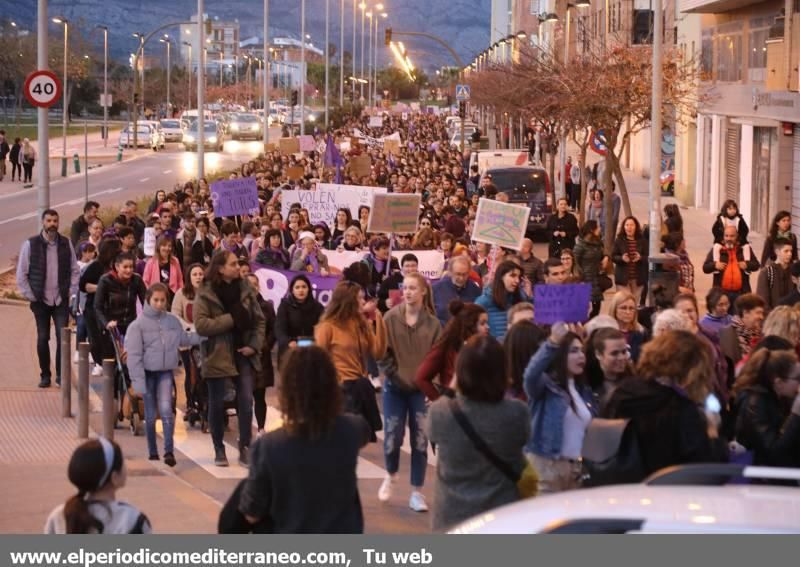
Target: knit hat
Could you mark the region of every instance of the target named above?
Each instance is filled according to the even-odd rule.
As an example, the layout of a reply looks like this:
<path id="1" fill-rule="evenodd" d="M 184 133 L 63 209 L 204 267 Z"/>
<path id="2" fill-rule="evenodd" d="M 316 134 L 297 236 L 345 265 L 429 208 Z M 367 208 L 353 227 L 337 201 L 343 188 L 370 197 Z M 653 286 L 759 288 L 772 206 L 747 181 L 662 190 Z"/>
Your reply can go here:
<path id="1" fill-rule="evenodd" d="M 299 235 L 297 241 L 298 243 L 302 243 L 303 240 L 308 238 L 312 240 L 312 242 L 316 242 L 316 238 L 314 234 L 312 232 L 308 231 L 302 231 Z"/>

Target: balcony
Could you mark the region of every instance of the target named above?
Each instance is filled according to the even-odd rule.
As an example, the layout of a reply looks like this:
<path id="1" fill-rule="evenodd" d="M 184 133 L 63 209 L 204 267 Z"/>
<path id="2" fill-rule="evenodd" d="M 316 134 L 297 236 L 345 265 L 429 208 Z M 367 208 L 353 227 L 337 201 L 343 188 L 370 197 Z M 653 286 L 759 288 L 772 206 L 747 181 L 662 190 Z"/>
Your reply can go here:
<path id="1" fill-rule="evenodd" d="M 714 14 L 727 12 L 763 2 L 763 0 L 679 0 L 679 8 L 681 13 Z"/>

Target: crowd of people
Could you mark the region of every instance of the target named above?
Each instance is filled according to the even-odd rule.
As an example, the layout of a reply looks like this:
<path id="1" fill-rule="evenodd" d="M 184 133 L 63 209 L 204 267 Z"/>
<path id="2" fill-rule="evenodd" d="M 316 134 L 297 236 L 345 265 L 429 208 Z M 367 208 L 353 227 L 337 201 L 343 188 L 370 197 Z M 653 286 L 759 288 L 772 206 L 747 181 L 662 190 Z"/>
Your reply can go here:
<path id="1" fill-rule="evenodd" d="M 734 202 L 726 202 L 712 230 L 713 244 L 702 267 L 715 285 L 703 300 L 708 313 L 701 319 L 679 208 L 667 204 L 662 238 L 671 285 L 648 281 L 648 228 L 631 215 L 616 223 L 612 248 L 603 247 L 604 214 L 579 224 L 568 199 L 560 199 L 546 226 L 548 258 L 536 258 L 530 239 L 516 251 L 471 241 L 478 200 L 504 195 L 469 167 L 469 153 L 449 148 L 443 120 L 433 115 L 412 113 L 407 120 L 388 114 L 382 128 L 369 128 L 367 118 L 353 118 L 318 144 L 357 136 L 355 128 L 375 139 L 400 131 L 403 143 L 400 155 L 384 153 L 380 146 L 354 143 L 337 164 L 323 148 L 301 156 L 269 151 L 229 175 L 256 177 L 260 214 L 217 218 L 206 179 L 158 192 L 141 218 L 135 202 L 128 201 L 110 226 L 104 226 L 92 200 L 72 224 L 69 238 L 59 234 L 59 212 L 45 210 L 42 233 L 23 242 L 17 273 L 19 289 L 30 300 L 37 326 L 41 388 L 51 386 L 50 320 L 58 331 L 76 315 L 79 340 L 89 340 L 94 362 L 115 356 L 113 340 L 121 336 L 132 391 L 143 397 L 149 458 L 160 461 L 154 424 L 158 414 L 163 423 L 164 463 L 176 466 L 172 437 L 174 370 L 185 367 L 186 416 L 198 410 L 208 422 L 216 466 L 229 466 L 223 441 L 227 407 L 237 410 L 239 463 L 250 468 L 249 478 L 238 486 L 219 518 L 222 531 L 359 532 L 365 528 L 355 470 L 359 450 L 382 431 L 386 474 L 376 496 L 383 503 L 393 498 L 406 429 L 410 438 L 409 507 L 419 513 L 430 509 L 423 493 L 430 442 L 438 451 L 431 527 L 442 531 L 473 515 L 523 497 L 517 482 L 524 474 L 536 475 L 539 494 L 579 488 L 584 475 L 581 462 L 585 434 L 598 419 L 630 418 L 640 447 L 642 475 L 676 464 L 747 459 L 760 466 L 800 465 L 800 414 L 798 348 L 800 344 L 800 266 L 789 212 L 776 215 L 760 261 L 749 246 L 747 226 Z M 118 446 L 103 440 L 88 442 L 74 454 L 69 476 L 80 492 L 48 520 L 48 531 L 148 531 L 150 523 L 126 507 L 97 509 L 85 501 L 112 500 L 126 478 Z M 419 229 L 415 234 L 368 234 L 370 207 L 339 209 L 333 223 L 311 222 L 308 210 L 281 202 L 285 189 L 311 190 L 335 179 L 346 184 L 387 187 L 390 192 L 422 194 Z M 543 325 L 535 322 L 534 287 L 590 283 L 591 297 L 584 322 Z M 264 298 L 256 272 L 262 266 L 294 271 L 286 296 L 276 305 Z M 433 283 L 420 274 L 417 250 L 440 250 L 444 275 Z M 283 426 L 265 434 L 266 388 L 276 385 Z M 324 249 L 362 252 L 362 259 L 341 270 L 329 265 Z M 316 297 L 310 274 L 339 279 L 325 306 Z M 352 157 L 370 155 L 370 174 L 353 176 Z M 198 377 L 207 402 L 200 408 L 187 406 L 198 395 L 190 375 Z M 289 167 L 304 169 L 301 180 L 287 180 Z M 755 294 L 748 280 L 758 271 Z M 62 373 L 56 356 L 56 383 Z"/>

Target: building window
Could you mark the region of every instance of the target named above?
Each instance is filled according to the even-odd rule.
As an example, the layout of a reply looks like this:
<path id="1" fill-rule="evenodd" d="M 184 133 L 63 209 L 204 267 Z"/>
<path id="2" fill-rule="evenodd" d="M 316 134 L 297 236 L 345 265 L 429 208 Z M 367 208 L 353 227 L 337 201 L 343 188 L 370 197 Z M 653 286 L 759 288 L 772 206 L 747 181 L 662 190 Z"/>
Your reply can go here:
<path id="1" fill-rule="evenodd" d="M 530 0 L 530 7 L 529 7 L 531 16 L 532 15 L 538 15 L 541 13 L 539 0 Z"/>
<path id="2" fill-rule="evenodd" d="M 742 37 L 741 33 L 720 33 L 717 37 L 717 59 L 716 80 L 724 82 L 736 82 L 741 81 L 742 69 Z"/>
<path id="3" fill-rule="evenodd" d="M 653 13 L 651 10 L 634 10 L 633 17 L 633 26 L 632 43 L 639 45 L 652 43 Z"/>
<path id="4" fill-rule="evenodd" d="M 749 45 L 748 64 L 750 69 L 760 69 L 766 67 L 767 53 L 766 42 L 769 32 L 769 28 L 765 28 L 751 31 L 749 37 Z"/>
<path id="5" fill-rule="evenodd" d="M 700 68 L 702 80 L 711 80 L 713 72 L 713 34 L 712 30 L 707 28 L 702 31 L 701 42 Z"/>

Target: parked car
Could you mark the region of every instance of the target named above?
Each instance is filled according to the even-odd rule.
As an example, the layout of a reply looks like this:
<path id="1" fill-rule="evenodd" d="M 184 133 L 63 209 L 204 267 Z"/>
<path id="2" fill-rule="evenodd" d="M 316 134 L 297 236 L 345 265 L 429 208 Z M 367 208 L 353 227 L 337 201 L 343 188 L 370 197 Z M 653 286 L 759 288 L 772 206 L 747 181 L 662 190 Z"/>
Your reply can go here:
<path id="1" fill-rule="evenodd" d="M 152 148 L 157 151 L 161 146 L 161 137 L 155 128 L 148 124 L 138 122 L 136 129 L 136 147 Z M 127 148 L 134 148 L 134 132 L 132 124 L 128 124 L 120 133 L 118 145 Z"/>
<path id="2" fill-rule="evenodd" d="M 159 121 L 166 142 L 182 142 L 183 138 L 183 131 L 181 121 L 177 119 L 163 119 Z"/>
<path id="3" fill-rule="evenodd" d="M 759 467 L 730 464 L 697 464 L 670 467 L 656 473 L 639 485 L 615 485 L 569 491 L 524 500 L 489 511 L 455 526 L 449 533 L 456 534 L 518 534 L 551 533 L 575 534 L 672 533 L 800 533 L 800 489 L 797 485 L 800 469 Z M 761 482 L 767 479 L 774 481 L 793 482 L 795 486 L 741 483 L 755 480 Z"/>
<path id="4" fill-rule="evenodd" d="M 222 127 L 220 123 L 214 120 L 206 120 L 203 125 L 204 143 L 204 149 L 221 152 L 224 147 L 225 135 Z M 196 151 L 198 147 L 198 131 L 199 121 L 195 121 L 185 132 L 183 138 L 184 147 L 186 151 Z"/>
<path id="5" fill-rule="evenodd" d="M 531 166 L 513 166 L 505 167 L 489 168 L 482 173 L 482 177 L 490 177 L 492 182 L 499 192 L 506 193 L 509 197 L 509 202 L 530 207 L 530 214 L 527 229 L 531 231 L 542 230 L 553 211 L 554 203 L 553 191 L 547 174 L 544 168 Z"/>
<path id="6" fill-rule="evenodd" d="M 263 125 L 262 121 L 257 115 L 249 113 L 239 113 L 232 116 L 229 126 L 230 135 L 233 140 L 247 139 L 248 138 L 258 140 L 263 137 Z"/>

